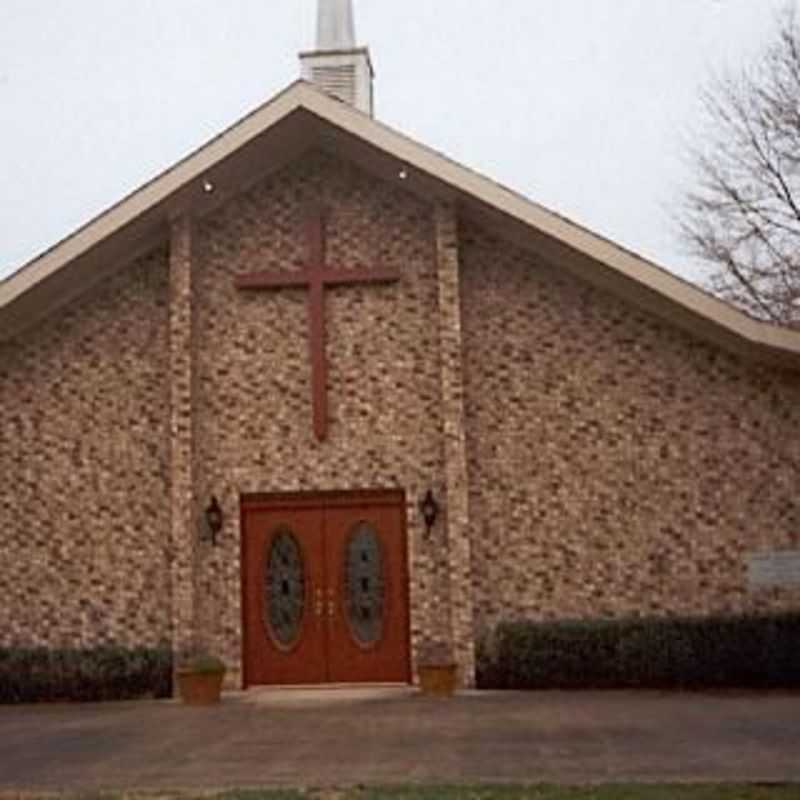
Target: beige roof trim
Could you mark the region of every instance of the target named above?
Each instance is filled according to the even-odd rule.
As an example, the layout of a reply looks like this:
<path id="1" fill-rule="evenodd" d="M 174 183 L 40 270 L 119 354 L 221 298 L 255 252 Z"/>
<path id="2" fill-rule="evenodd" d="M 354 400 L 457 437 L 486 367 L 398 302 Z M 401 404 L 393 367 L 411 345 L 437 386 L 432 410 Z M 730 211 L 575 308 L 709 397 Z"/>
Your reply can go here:
<path id="1" fill-rule="evenodd" d="M 210 168 L 302 105 L 301 84 L 293 85 L 203 147 L 99 216 L 51 249 L 29 263 L 0 283 L 0 310 L 24 293 L 131 222 L 148 209 L 162 202 L 184 185 L 203 176 Z"/>
<path id="2" fill-rule="evenodd" d="M 426 147 L 300 81 L 293 84 L 243 120 L 154 180 L 0 283 L 0 313 L 20 296 L 123 228 L 147 210 L 164 201 L 185 185 L 202 177 L 208 170 L 296 110 L 303 109 L 398 159 L 402 163 L 447 184 L 453 189 L 553 238 L 626 278 L 718 326 L 757 348 L 766 348 L 800 358 L 800 333 L 756 320 L 659 267 Z"/>

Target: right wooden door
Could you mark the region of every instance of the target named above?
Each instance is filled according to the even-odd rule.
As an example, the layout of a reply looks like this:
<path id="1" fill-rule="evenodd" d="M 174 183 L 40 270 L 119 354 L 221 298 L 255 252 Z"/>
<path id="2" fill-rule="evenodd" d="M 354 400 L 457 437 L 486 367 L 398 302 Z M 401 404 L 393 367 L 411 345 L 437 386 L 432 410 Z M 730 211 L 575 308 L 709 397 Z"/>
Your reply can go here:
<path id="1" fill-rule="evenodd" d="M 398 505 L 357 504 L 326 509 L 324 539 L 328 601 L 329 680 L 333 682 L 409 682 L 409 675 L 407 582 L 403 507 Z"/>

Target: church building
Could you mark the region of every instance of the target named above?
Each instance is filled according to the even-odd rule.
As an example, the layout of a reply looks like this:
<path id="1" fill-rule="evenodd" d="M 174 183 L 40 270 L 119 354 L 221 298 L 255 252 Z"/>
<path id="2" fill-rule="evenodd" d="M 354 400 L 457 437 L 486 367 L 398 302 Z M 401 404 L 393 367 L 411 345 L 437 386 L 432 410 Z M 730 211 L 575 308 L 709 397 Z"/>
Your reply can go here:
<path id="1" fill-rule="evenodd" d="M 463 685 L 474 683 L 477 645 L 502 621 L 745 614 L 798 607 L 800 586 L 763 567 L 800 551 L 800 333 L 757 321 L 643 259 L 380 123 L 373 115 L 373 66 L 368 49 L 357 46 L 351 0 L 320 0 L 317 49 L 301 55 L 302 78 L 201 148 L 0 283 L 0 646 L 170 645 L 177 655 L 198 644 L 227 662 L 229 686 L 412 682 L 426 646 L 446 647 L 458 664 Z"/>

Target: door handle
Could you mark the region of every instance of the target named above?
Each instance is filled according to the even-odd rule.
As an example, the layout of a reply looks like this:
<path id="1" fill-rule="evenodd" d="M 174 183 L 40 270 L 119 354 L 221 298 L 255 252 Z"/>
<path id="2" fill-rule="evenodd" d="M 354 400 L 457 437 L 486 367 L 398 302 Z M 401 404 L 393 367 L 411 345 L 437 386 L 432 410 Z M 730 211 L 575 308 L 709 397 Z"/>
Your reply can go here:
<path id="1" fill-rule="evenodd" d="M 321 588 L 317 588 L 315 594 L 315 612 L 318 617 L 322 617 L 324 610 L 324 603 L 323 592 Z"/>
<path id="2" fill-rule="evenodd" d="M 332 588 L 329 588 L 328 593 L 328 615 L 330 620 L 334 619 L 335 611 L 334 592 Z"/>

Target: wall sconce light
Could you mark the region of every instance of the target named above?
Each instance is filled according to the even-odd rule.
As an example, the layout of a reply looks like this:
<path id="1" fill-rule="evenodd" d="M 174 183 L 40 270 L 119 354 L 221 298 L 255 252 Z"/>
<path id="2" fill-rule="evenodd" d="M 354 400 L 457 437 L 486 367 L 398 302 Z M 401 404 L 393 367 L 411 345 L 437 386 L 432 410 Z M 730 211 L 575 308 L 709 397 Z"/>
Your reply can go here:
<path id="1" fill-rule="evenodd" d="M 432 490 L 428 490 L 424 498 L 420 501 L 419 506 L 426 528 L 426 537 L 429 537 L 438 517 L 439 511 L 439 506 L 434 497 Z"/>
<path id="2" fill-rule="evenodd" d="M 221 532 L 224 522 L 223 513 L 216 496 L 212 496 L 211 500 L 204 513 L 206 525 L 206 535 L 203 537 L 205 541 L 210 541 L 213 547 L 217 545 L 217 535 Z"/>

